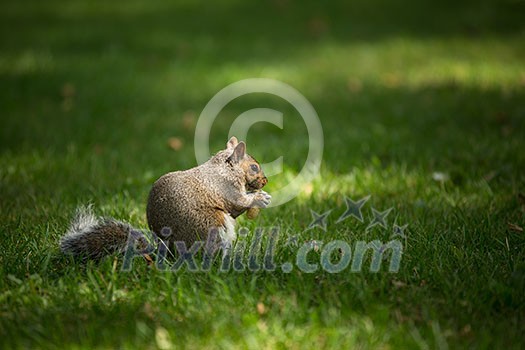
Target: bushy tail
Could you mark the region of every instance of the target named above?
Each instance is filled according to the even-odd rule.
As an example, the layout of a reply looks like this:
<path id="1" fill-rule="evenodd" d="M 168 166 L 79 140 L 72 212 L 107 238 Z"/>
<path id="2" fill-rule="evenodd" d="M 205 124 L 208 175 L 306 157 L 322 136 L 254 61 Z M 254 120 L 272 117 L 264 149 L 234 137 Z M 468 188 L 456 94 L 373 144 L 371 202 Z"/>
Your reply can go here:
<path id="1" fill-rule="evenodd" d="M 73 255 L 85 259 L 98 260 L 103 257 L 116 252 L 124 252 L 127 246 L 130 237 L 143 244 L 147 244 L 146 240 L 139 230 L 134 229 L 131 225 L 116 220 L 112 218 L 98 218 L 93 213 L 91 207 L 79 207 L 69 229 L 60 241 L 60 248 L 63 253 Z"/>

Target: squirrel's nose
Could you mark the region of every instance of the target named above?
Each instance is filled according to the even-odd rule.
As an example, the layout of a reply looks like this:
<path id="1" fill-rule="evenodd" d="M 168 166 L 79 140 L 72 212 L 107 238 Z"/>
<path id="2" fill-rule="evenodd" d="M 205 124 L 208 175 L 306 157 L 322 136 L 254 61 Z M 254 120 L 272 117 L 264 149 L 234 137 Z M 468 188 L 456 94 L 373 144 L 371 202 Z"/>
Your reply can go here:
<path id="1" fill-rule="evenodd" d="M 267 177 L 264 177 L 262 180 L 263 186 L 267 184 L 268 180 Z"/>

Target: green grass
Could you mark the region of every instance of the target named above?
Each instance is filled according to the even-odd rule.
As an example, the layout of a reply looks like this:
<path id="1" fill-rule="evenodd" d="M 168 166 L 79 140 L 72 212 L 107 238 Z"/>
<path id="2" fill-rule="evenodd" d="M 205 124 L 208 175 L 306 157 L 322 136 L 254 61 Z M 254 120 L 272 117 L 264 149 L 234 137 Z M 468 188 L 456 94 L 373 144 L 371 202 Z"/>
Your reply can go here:
<path id="1" fill-rule="evenodd" d="M 525 325 L 525 233 L 509 226 L 525 227 L 525 205 L 519 198 L 525 191 L 525 32 L 522 1 L 479 1 L 426 3 L 412 0 L 334 2 L 327 6 L 308 1 L 204 2 L 129 1 L 124 3 L 67 1 L 26 1 L 2 3 L 0 9 L 0 347 L 139 348 L 218 348 L 522 348 Z M 282 80 L 300 91 L 315 107 L 323 125 L 325 145 L 321 175 L 311 186 L 305 184 L 296 199 L 282 206 L 265 210 L 255 222 L 240 218 L 240 226 L 280 227 L 281 233 L 276 249 L 276 262 L 294 261 L 296 250 L 284 244 L 289 236 L 297 235 L 300 244 L 310 240 L 388 241 L 392 223 L 409 224 L 399 273 L 388 273 L 385 263 L 380 272 L 302 273 L 298 271 L 206 273 L 160 272 L 135 259 L 132 272 L 121 272 L 122 256 L 111 257 L 98 264 L 83 265 L 59 253 L 57 244 L 78 205 L 92 203 L 96 212 L 146 228 L 145 205 L 150 185 L 165 172 L 196 166 L 192 140 L 197 116 L 212 96 L 230 83 L 255 76 Z M 305 126 L 293 108 L 277 97 L 256 95 L 235 100 L 219 116 L 212 131 L 211 150 L 223 148 L 233 118 L 250 108 L 265 107 L 284 111 L 285 130 L 262 123 L 252 126 L 248 135 L 248 151 L 264 163 L 284 155 L 286 172 L 269 178 L 268 193 L 283 187 L 300 169 L 306 157 Z M 344 210 L 344 196 L 358 199 L 370 194 L 363 224 L 351 218 L 337 225 L 336 220 Z M 365 230 L 373 207 L 379 210 L 394 208 L 388 218 L 389 230 Z M 326 233 L 319 229 L 306 230 L 311 220 L 310 209 L 321 212 L 331 209 Z M 176 152 L 167 146 L 170 136 L 182 139 L 183 148 Z M 446 181 L 433 180 L 435 172 L 446 173 Z M 319 261 L 319 253 L 312 253 L 310 259 Z"/>

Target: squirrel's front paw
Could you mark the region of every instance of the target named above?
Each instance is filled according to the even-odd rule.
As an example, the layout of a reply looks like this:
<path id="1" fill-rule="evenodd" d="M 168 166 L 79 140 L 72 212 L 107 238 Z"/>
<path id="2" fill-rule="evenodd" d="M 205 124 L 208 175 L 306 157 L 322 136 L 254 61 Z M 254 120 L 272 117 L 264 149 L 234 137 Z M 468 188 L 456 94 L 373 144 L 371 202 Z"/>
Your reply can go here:
<path id="1" fill-rule="evenodd" d="M 271 200 L 271 195 L 264 191 L 259 191 L 255 193 L 254 194 L 254 198 L 252 204 L 253 207 L 261 208 L 265 208 L 270 204 Z"/>

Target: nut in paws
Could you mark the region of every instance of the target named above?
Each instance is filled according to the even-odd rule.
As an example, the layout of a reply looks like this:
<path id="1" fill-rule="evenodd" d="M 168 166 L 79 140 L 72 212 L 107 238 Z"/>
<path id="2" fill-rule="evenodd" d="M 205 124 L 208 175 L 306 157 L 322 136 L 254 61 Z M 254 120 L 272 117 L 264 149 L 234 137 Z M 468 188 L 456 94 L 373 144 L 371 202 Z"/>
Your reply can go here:
<path id="1" fill-rule="evenodd" d="M 271 200 L 271 195 L 264 191 L 261 191 L 254 193 L 254 200 L 252 204 L 254 206 L 252 207 L 265 208 L 270 204 Z"/>

